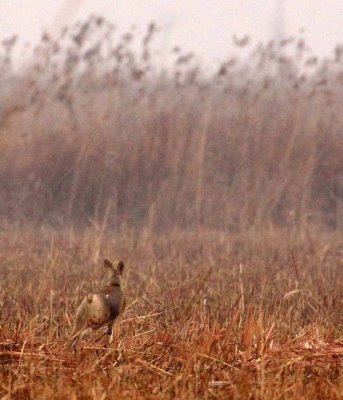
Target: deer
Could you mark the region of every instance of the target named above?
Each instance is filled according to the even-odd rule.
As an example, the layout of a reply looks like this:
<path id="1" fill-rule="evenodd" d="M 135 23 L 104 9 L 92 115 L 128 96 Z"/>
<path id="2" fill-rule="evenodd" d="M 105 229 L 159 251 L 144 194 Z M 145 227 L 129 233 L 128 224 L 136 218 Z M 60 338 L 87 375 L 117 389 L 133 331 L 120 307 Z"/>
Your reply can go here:
<path id="1" fill-rule="evenodd" d="M 119 262 L 116 268 L 108 259 L 104 259 L 104 267 L 107 273 L 106 281 L 103 287 L 97 292 L 88 294 L 82 301 L 77 310 L 74 321 L 70 342 L 74 350 L 77 342 L 85 336 L 88 332 L 96 330 L 106 325 L 108 326 L 107 333 L 110 336 L 109 343 L 113 342 L 113 325 L 118 316 L 125 310 L 125 298 L 122 290 L 121 279 L 124 269 L 124 265 L 123 260 Z"/>

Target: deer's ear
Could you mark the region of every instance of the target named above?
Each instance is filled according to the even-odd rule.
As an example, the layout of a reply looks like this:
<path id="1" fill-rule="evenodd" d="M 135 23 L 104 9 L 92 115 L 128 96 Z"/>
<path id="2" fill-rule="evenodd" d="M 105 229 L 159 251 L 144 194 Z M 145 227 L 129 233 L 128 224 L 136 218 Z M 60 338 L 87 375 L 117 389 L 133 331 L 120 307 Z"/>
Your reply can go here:
<path id="1" fill-rule="evenodd" d="M 104 259 L 104 267 L 106 268 L 113 269 L 113 265 L 108 259 Z"/>
<path id="2" fill-rule="evenodd" d="M 117 272 L 120 276 L 123 272 L 124 270 L 124 262 L 122 261 L 120 261 L 117 266 Z"/>

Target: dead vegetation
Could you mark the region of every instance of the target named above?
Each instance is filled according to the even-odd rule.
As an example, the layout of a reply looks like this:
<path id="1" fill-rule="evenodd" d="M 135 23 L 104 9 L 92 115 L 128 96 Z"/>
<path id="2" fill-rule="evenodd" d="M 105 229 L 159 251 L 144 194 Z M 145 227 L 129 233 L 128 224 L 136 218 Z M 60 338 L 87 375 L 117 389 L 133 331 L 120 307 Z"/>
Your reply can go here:
<path id="1" fill-rule="evenodd" d="M 175 228 L 193 229 L 200 225 L 208 228 L 235 231 L 253 226 L 272 225 L 301 225 L 308 220 L 329 229 L 342 229 L 342 208 L 343 188 L 341 158 L 343 151 L 341 106 L 343 101 L 341 87 L 343 71 L 339 46 L 331 59 L 315 59 L 301 38 L 279 43 L 259 44 L 245 49 L 247 56 L 232 58 L 212 72 L 198 66 L 191 54 L 185 54 L 177 48 L 172 52 L 170 69 L 159 70 L 152 49 L 156 27 L 153 23 L 143 36 L 133 32 L 121 36 L 106 20 L 94 17 L 86 22 L 72 27 L 57 40 L 45 36 L 32 52 L 32 61 L 18 72 L 13 72 L 9 63 L 4 61 L 0 99 L 5 106 L 0 109 L 0 186 L 0 216 L 4 218 L 38 221 L 58 226 L 68 223 L 92 223 L 140 228 L 147 226 L 154 230 L 169 230 Z M 3 53 L 4 60 L 10 60 L 11 53 L 7 46 Z"/>
<path id="2" fill-rule="evenodd" d="M 301 37 L 252 46 L 250 38 L 235 38 L 235 44 L 248 56 L 228 58 L 216 71 L 205 71 L 196 64 L 194 56 L 175 48 L 170 70 L 158 70 L 152 44 L 157 27 L 152 23 L 142 37 L 133 31 L 120 36 L 114 27 L 102 18 L 93 17 L 66 30 L 57 41 L 45 35 L 32 53 L 32 61 L 16 73 L 10 63 L 16 40 L 5 40 L 0 54 L 0 98 L 5 107 L 0 108 L 0 399 L 142 399 L 338 399 L 343 397 L 342 275 L 343 255 L 342 239 L 343 195 L 342 166 L 342 51 L 338 45 L 331 59 L 315 58 Z M 125 260 L 124 284 L 128 309 L 115 326 L 114 341 L 110 346 L 103 332 L 95 332 L 83 341 L 74 355 L 67 346 L 77 306 L 86 294 L 101 287 L 103 259 Z"/>
<path id="3" fill-rule="evenodd" d="M 343 249 L 336 235 L 307 237 L 283 235 L 279 233 L 244 235 L 202 232 L 192 233 L 175 232 L 162 238 L 141 236 L 133 233 L 107 234 L 100 253 L 128 260 L 125 290 L 128 297 L 128 308 L 115 330 L 115 339 L 111 346 L 101 332 L 97 332 L 80 343 L 76 354 L 71 353 L 67 341 L 71 331 L 72 317 L 82 297 L 92 288 L 98 287 L 103 268 L 101 262 L 90 262 L 98 251 L 95 247 L 93 232 L 62 232 L 22 229 L 1 232 L 1 259 L 0 392 L 3 398 L 124 398 L 152 398 L 313 399 L 339 399 L 343 394 L 342 365 L 343 351 L 342 328 L 342 271 Z"/>

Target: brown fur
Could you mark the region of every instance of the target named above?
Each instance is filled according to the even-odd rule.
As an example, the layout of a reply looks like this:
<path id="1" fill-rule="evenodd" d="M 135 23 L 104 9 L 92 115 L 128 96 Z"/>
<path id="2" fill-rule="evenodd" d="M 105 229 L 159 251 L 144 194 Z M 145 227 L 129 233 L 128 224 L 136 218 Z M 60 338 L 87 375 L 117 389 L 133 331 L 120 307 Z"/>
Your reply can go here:
<path id="1" fill-rule="evenodd" d="M 124 268 L 124 263 L 120 260 L 116 269 L 109 260 L 105 259 L 104 264 L 108 274 L 106 283 L 100 290 L 95 293 L 88 294 L 82 301 L 76 313 L 74 324 L 71 336 L 72 344 L 71 344 L 73 348 L 81 337 L 82 338 L 90 329 L 96 330 L 105 325 L 109 326 L 107 334 L 111 335 L 111 340 L 113 340 L 113 331 L 112 327 L 115 320 L 123 311 L 125 307 L 125 301 L 121 286 L 121 281 L 120 276 L 122 275 Z"/>

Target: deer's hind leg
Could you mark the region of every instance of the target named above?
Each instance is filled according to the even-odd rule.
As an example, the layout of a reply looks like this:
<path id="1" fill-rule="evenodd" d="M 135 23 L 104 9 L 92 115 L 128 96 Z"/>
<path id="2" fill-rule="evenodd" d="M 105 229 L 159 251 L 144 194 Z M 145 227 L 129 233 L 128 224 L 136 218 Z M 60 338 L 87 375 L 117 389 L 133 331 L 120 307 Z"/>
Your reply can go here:
<path id="1" fill-rule="evenodd" d="M 84 327 L 86 328 L 80 330 L 76 335 L 72 336 L 71 341 L 71 347 L 75 349 L 76 344 L 77 344 L 80 339 L 82 340 L 86 335 L 92 331 L 92 329 L 88 327 Z"/>
<path id="2" fill-rule="evenodd" d="M 113 327 L 114 321 L 113 321 L 109 323 L 108 326 L 107 335 L 109 335 L 110 336 L 109 341 L 110 345 L 113 341 Z"/>

